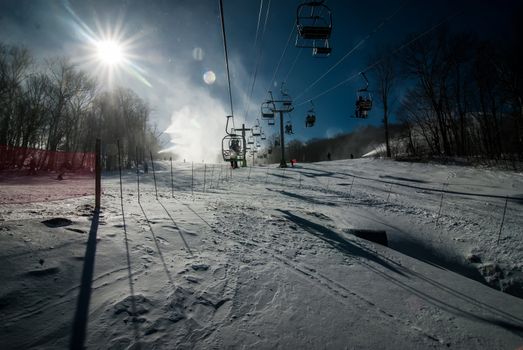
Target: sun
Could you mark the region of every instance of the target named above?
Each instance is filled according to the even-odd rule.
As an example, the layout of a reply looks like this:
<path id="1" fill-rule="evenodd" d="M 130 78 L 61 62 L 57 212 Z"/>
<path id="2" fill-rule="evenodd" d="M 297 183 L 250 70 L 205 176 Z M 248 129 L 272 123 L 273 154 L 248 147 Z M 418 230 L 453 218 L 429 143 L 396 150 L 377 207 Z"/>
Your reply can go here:
<path id="1" fill-rule="evenodd" d="M 118 42 L 111 40 L 104 40 L 96 43 L 97 55 L 98 59 L 103 63 L 110 66 L 117 65 L 122 63 L 124 59 L 124 55 L 122 47 Z"/>

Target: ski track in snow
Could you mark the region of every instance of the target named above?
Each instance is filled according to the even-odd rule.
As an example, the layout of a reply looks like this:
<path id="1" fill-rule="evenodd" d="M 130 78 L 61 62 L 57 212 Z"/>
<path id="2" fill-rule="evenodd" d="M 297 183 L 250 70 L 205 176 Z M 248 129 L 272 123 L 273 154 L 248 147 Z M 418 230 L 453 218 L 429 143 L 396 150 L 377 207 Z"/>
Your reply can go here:
<path id="1" fill-rule="evenodd" d="M 124 174 L 123 191 L 127 239 L 124 235 L 117 178 L 111 174 L 104 179 L 103 209 L 100 222 L 86 343 L 87 348 L 317 348 L 515 348 L 523 343 L 523 301 L 455 273 L 449 269 L 481 279 L 478 269 L 484 268 L 492 286 L 508 286 L 523 275 L 522 203 L 523 183 L 522 174 L 460 167 L 373 160 L 358 160 L 307 164 L 287 169 L 260 167 L 230 171 L 224 166 L 209 166 L 204 185 L 202 169 L 196 168 L 194 187 L 191 192 L 191 164 L 175 164 L 175 198 L 171 198 L 169 164 L 157 162 L 159 198 L 155 199 L 151 174 L 142 176 L 140 204 L 137 199 L 135 173 Z M 5 321 L 0 342 L 12 348 L 67 348 L 78 295 L 85 238 L 91 224 L 86 218 L 91 197 L 44 203 L 1 205 L 0 227 L 2 274 L 6 279 L 0 290 L 0 313 Z M 386 229 L 392 250 L 349 235 L 350 229 Z M 67 217 L 74 219 L 71 227 L 47 229 L 36 235 L 44 218 Z M 511 197 L 499 246 L 498 231 L 506 196 Z M 479 255 L 481 263 L 466 262 L 467 254 Z M 45 262 L 35 267 L 33 263 L 41 257 Z"/>

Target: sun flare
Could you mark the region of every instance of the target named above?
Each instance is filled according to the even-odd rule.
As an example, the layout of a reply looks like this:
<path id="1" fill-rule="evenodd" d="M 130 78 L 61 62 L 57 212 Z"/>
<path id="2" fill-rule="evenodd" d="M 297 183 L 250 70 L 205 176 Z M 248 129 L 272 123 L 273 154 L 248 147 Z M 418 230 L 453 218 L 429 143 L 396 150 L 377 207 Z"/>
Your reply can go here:
<path id="1" fill-rule="evenodd" d="M 117 42 L 109 40 L 101 41 L 96 43 L 97 49 L 97 55 L 99 60 L 103 63 L 109 65 L 117 65 L 123 62 L 124 56 L 122 48 Z"/>

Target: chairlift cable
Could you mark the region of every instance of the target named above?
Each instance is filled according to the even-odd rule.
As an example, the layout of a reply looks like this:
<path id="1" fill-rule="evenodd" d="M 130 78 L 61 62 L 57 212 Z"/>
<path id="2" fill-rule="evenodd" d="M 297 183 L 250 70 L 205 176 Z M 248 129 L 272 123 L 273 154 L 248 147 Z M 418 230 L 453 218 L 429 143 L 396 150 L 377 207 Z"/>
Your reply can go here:
<path id="1" fill-rule="evenodd" d="M 226 71 L 227 73 L 228 85 L 230 104 L 231 113 L 233 124 L 233 128 L 235 128 L 234 119 L 233 103 L 231 85 L 228 56 L 226 37 L 225 27 L 224 23 L 223 2 L 223 0 L 219 0 L 220 8 L 221 26 L 222 30 L 223 42 L 225 58 Z"/>
<path id="2" fill-rule="evenodd" d="M 310 100 L 315 100 L 324 95 L 358 77 L 361 72 L 366 72 L 372 69 L 386 59 L 396 54 L 408 46 L 417 41 L 428 34 L 436 29 L 446 22 L 463 13 L 463 11 L 460 11 L 448 16 L 441 21 L 429 28 L 425 31 L 414 37 L 414 38 L 395 49 L 389 54 L 384 56 L 380 59 L 368 66 L 363 70 L 359 72 L 354 74 L 330 88 L 325 90 L 319 94 L 311 98 L 306 99 L 305 101 L 298 104 L 297 103 L 296 108 L 305 104 Z"/>
<path id="3" fill-rule="evenodd" d="M 269 0 L 266 11 L 264 23 L 261 36 L 259 49 L 256 58 L 255 68 L 251 77 L 252 81 L 248 100 L 246 100 L 244 108 L 245 113 L 244 114 L 244 120 L 247 121 L 247 116 L 249 112 L 250 106 L 249 101 L 251 100 L 257 78 L 258 69 L 261 61 L 262 54 L 262 45 L 267 26 L 268 19 L 270 11 L 271 4 L 271 0 Z M 258 19 L 257 33 L 254 46 L 256 49 L 256 44 L 257 44 L 259 24 L 261 17 L 262 10 L 263 0 L 261 0 L 260 5 L 260 9 Z"/>
<path id="4" fill-rule="evenodd" d="M 297 62 L 300 56 L 303 51 L 304 50 L 299 49 L 291 66 L 289 70 L 285 76 L 285 77 L 283 80 L 284 83 L 286 83 Z"/>
<path id="5" fill-rule="evenodd" d="M 262 13 L 263 5 L 264 0 L 260 0 L 260 6 L 258 15 L 256 32 L 254 46 L 255 48 L 258 41 L 259 31 L 260 26 L 261 18 Z M 270 0 L 269 2 L 269 7 L 270 5 Z"/>
<path id="6" fill-rule="evenodd" d="M 402 8 L 411 0 L 407 0 L 402 4 L 388 17 L 383 20 L 370 32 L 363 38 L 352 48 L 339 60 L 334 64 L 324 73 L 311 84 L 307 86 L 307 88 L 296 97 L 296 101 L 297 100 L 318 83 L 333 70 L 352 54 L 369 39 L 383 28 L 383 26 L 399 13 Z"/>
<path id="7" fill-rule="evenodd" d="M 286 45 L 281 55 L 277 65 L 273 73 L 272 78 L 270 81 L 270 85 L 267 90 L 270 90 L 272 85 L 273 84 L 277 73 L 282 62 L 290 42 L 296 26 L 296 22 L 295 20 L 290 31 Z"/>

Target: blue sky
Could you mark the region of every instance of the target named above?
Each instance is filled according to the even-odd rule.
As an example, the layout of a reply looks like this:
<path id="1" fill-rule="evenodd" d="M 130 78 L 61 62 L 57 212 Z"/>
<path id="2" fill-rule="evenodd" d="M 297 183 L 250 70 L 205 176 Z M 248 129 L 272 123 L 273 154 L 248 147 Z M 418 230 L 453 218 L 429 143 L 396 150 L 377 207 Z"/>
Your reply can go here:
<path id="1" fill-rule="evenodd" d="M 4 0 L 0 3 L 0 42 L 23 45 L 41 59 L 59 55 L 67 56 L 104 81 L 103 73 L 96 69 L 96 63 L 86 60 L 91 44 L 86 38 L 86 31 L 97 37 L 118 32 L 120 40 L 129 42 L 126 48 L 132 66 L 119 69 L 113 83 L 130 88 L 149 101 L 153 110 L 152 117 L 160 130 L 169 130 L 175 148 L 193 150 L 207 143 L 217 143 L 225 125 L 225 115 L 230 114 L 228 99 L 218 0 L 184 0 L 58 1 Z M 328 0 L 325 4 L 332 9 L 334 25 L 331 42 L 333 53 L 329 58 L 313 58 L 308 48 L 301 52 L 292 71 L 291 66 L 300 50 L 294 47 L 295 31 L 273 82 L 271 77 L 286 45 L 300 1 L 271 0 L 267 29 L 258 49 L 253 48 L 260 0 L 223 0 L 227 35 L 236 123 L 246 120 L 249 126 L 259 117 L 259 108 L 268 88 L 278 91 L 282 80 L 288 75 L 287 88 L 292 97 L 300 96 L 291 116 L 297 138 L 305 140 L 315 137 L 331 136 L 368 124 L 379 125 L 382 119 L 380 108 L 376 106 L 368 120 L 356 120 L 348 117 L 353 113 L 355 92 L 362 84 L 361 79 L 355 79 L 314 100 L 318 120 L 314 128 L 304 129 L 304 117 L 310 106 L 307 101 L 368 66 L 370 56 L 379 48 L 398 46 L 408 34 L 425 30 L 449 15 L 464 10 L 449 23 L 451 28 L 475 32 L 482 36 L 501 38 L 511 34 L 510 24 L 517 1 L 430 1 L 378 0 L 358 1 Z M 321 81 L 303 95 L 304 90 L 349 51 L 384 19 L 397 11 L 396 15 Z M 250 79 L 258 54 L 259 58 L 258 74 L 253 95 L 249 99 Z M 206 85 L 202 75 L 208 71 L 215 72 L 216 82 Z M 192 155 L 196 158 L 214 150 L 214 145 Z M 270 1 L 263 0 L 263 16 Z M 276 129 L 271 130 L 262 122 L 267 134 L 272 134 Z"/>

